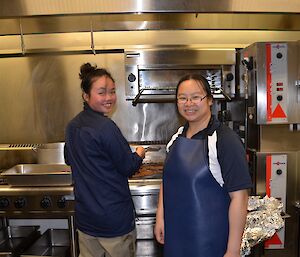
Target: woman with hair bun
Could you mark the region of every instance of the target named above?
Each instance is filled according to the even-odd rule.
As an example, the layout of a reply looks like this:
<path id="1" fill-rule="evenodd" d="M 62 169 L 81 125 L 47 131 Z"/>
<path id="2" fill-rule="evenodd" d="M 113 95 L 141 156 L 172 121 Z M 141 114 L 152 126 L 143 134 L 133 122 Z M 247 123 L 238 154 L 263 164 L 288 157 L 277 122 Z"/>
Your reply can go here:
<path id="1" fill-rule="evenodd" d="M 135 242 L 136 238 L 134 205 L 131 196 L 128 183 L 128 178 L 138 171 L 145 156 L 145 149 L 139 146 L 133 154 L 128 143 L 115 123 L 107 116 L 114 108 L 116 101 L 116 91 L 115 82 L 108 70 L 93 66 L 89 63 L 84 63 L 80 69 L 81 89 L 84 102 L 84 109 L 74 118 L 70 121 L 66 129 L 65 144 L 65 159 L 67 164 L 71 166 L 74 183 L 75 205 L 75 221 L 78 232 L 80 256 L 85 257 L 99 256 L 122 257 L 135 257 Z"/>

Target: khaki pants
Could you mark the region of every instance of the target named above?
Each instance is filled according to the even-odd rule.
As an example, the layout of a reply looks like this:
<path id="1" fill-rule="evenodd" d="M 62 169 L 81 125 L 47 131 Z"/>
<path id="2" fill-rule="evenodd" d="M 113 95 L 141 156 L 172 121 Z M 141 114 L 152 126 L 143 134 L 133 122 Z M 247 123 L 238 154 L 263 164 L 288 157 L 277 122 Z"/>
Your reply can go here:
<path id="1" fill-rule="evenodd" d="M 135 252 L 136 248 L 135 244 L 136 238 L 136 228 L 128 234 L 122 236 L 110 238 L 96 237 L 91 236 L 84 233 L 78 230 L 79 248 L 80 253 L 79 257 L 135 257 Z"/>

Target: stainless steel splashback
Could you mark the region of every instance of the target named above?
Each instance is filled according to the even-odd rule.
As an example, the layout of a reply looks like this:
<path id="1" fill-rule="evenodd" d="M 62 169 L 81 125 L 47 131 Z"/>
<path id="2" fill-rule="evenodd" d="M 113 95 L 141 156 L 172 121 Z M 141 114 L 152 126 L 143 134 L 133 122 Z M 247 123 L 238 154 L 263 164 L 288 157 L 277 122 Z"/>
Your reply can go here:
<path id="1" fill-rule="evenodd" d="M 106 67 L 115 79 L 117 90 L 117 105 L 111 117 L 117 124 L 128 141 L 167 141 L 178 127 L 180 122 L 175 105 L 171 103 L 161 104 L 141 104 L 135 107 L 129 102 L 125 100 L 125 86 L 124 53 L 112 53 L 92 55 L 81 52 L 70 53 L 63 53 L 57 54 L 38 54 L 21 57 L 0 58 L 0 67 L 1 89 L 0 100 L 1 104 L 0 119 L 0 144 L 43 143 L 48 143 L 64 141 L 64 133 L 67 123 L 83 108 L 80 86 L 80 81 L 78 76 L 80 65 L 86 62 L 96 63 L 100 67 Z M 19 163 L 30 163 L 36 161 L 36 153 L 31 150 L 26 151 L 0 151 L 0 168 L 7 168 Z"/>

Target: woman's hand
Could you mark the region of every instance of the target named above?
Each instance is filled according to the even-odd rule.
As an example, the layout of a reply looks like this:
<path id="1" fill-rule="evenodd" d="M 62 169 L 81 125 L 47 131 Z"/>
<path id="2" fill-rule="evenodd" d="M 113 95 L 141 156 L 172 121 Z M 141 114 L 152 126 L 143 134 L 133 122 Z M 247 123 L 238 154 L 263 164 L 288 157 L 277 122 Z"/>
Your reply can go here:
<path id="1" fill-rule="evenodd" d="M 161 183 L 159 195 L 158 204 L 156 215 L 156 223 L 154 229 L 154 234 L 156 238 L 156 239 L 160 244 L 164 244 L 164 220 L 163 201 L 163 184 Z"/>
<path id="2" fill-rule="evenodd" d="M 240 190 L 232 192 L 229 193 L 231 200 L 229 210 L 229 237 L 227 246 L 227 250 L 224 257 L 240 257 L 240 248 L 243 234 L 246 221 L 247 214 L 248 198 L 248 194 L 247 190 Z"/>
<path id="3" fill-rule="evenodd" d="M 158 218 L 157 216 L 156 221 L 156 223 L 154 229 L 154 234 L 156 238 L 156 239 L 160 244 L 164 244 L 164 222 L 163 218 Z"/>
<path id="4" fill-rule="evenodd" d="M 145 157 L 145 151 L 144 147 L 143 147 L 140 146 L 136 148 L 136 152 L 143 160 Z"/>

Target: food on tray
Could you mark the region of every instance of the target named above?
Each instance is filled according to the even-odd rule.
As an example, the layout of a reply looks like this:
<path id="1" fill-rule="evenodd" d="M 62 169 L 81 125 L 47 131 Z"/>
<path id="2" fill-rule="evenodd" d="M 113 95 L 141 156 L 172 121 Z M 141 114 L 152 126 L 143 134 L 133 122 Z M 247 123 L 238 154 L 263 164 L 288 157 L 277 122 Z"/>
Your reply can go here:
<path id="1" fill-rule="evenodd" d="M 142 177 L 149 176 L 157 174 L 162 174 L 163 170 L 163 165 L 161 164 L 143 164 L 140 168 L 138 172 L 133 175 L 132 178 L 137 178 Z"/>

